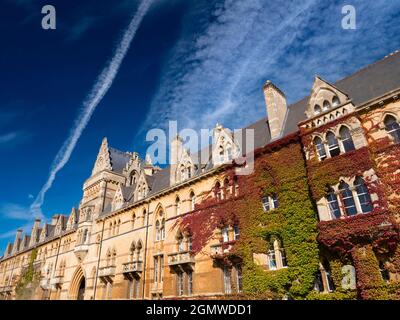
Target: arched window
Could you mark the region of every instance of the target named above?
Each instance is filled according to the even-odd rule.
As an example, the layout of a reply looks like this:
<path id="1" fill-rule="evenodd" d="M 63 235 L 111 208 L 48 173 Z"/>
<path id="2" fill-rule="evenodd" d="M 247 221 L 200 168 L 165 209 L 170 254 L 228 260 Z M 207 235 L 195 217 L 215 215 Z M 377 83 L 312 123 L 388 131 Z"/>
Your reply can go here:
<path id="1" fill-rule="evenodd" d="M 223 146 L 220 146 L 219 149 L 219 160 L 220 162 L 224 162 L 224 150 Z M 223 139 L 220 140 L 223 141 Z"/>
<path id="2" fill-rule="evenodd" d="M 176 215 L 180 215 L 181 213 L 181 201 L 178 195 L 175 200 L 175 213 Z"/>
<path id="3" fill-rule="evenodd" d="M 117 257 L 116 249 L 113 250 L 113 251 L 111 263 L 113 263 L 110 265 L 115 266 L 116 266 L 116 255 Z"/>
<path id="4" fill-rule="evenodd" d="M 186 169 L 184 165 L 182 164 L 180 167 L 180 179 L 181 177 L 180 181 L 182 181 L 186 180 Z"/>
<path id="5" fill-rule="evenodd" d="M 142 224 L 144 227 L 147 223 L 147 212 L 145 208 L 143 211 L 142 220 L 143 218 Z"/>
<path id="6" fill-rule="evenodd" d="M 155 227 L 156 229 L 156 241 L 160 241 L 160 221 L 158 220 L 157 219 Z"/>
<path id="7" fill-rule="evenodd" d="M 354 150 L 355 150 L 354 142 L 353 141 L 350 131 L 346 126 L 342 126 L 339 131 L 340 136 L 344 151 L 347 152 Z"/>
<path id="8" fill-rule="evenodd" d="M 340 104 L 340 99 L 336 96 L 334 96 L 332 100 L 332 106 L 335 107 L 339 106 Z"/>
<path id="9" fill-rule="evenodd" d="M 263 198 L 262 196 L 262 204 L 264 212 L 267 212 L 271 210 L 269 198 L 268 196 L 264 196 Z"/>
<path id="10" fill-rule="evenodd" d="M 185 251 L 184 240 L 184 238 L 181 232 L 179 232 L 177 238 L 178 252 L 182 252 Z"/>
<path id="11" fill-rule="evenodd" d="M 190 195 L 191 211 L 195 210 L 195 207 L 196 199 L 195 195 L 193 191 L 191 191 Z"/>
<path id="12" fill-rule="evenodd" d="M 130 175 L 130 181 L 129 181 L 131 186 L 134 186 L 136 184 L 137 180 L 137 175 L 136 171 L 132 171 Z"/>
<path id="13" fill-rule="evenodd" d="M 110 250 L 107 251 L 106 260 L 106 266 L 111 266 L 112 262 L 112 255 Z"/>
<path id="14" fill-rule="evenodd" d="M 160 239 L 163 240 L 165 239 L 165 219 L 162 219 L 161 223 L 160 232 Z"/>
<path id="15" fill-rule="evenodd" d="M 222 240 L 224 243 L 229 242 L 229 231 L 228 227 L 223 227 L 222 230 Z"/>
<path id="16" fill-rule="evenodd" d="M 233 178 L 233 188 L 234 188 L 233 192 L 235 197 L 239 195 L 239 189 L 238 178 L 239 177 L 235 176 Z"/>
<path id="17" fill-rule="evenodd" d="M 276 255 L 274 246 L 274 242 L 270 242 L 268 250 L 268 269 L 271 270 L 276 270 L 277 268 Z"/>
<path id="18" fill-rule="evenodd" d="M 234 235 L 234 240 L 239 240 L 240 236 L 240 230 L 238 225 L 234 225 L 233 227 Z"/>
<path id="19" fill-rule="evenodd" d="M 332 105 L 328 102 L 330 101 L 325 100 L 323 103 L 323 110 L 328 110 L 331 106 Z"/>
<path id="20" fill-rule="evenodd" d="M 83 231 L 83 235 L 82 244 L 85 244 L 87 242 L 88 238 L 88 229 L 86 229 Z"/>
<path id="21" fill-rule="evenodd" d="M 282 241 L 278 240 L 279 239 L 275 239 L 270 241 L 268 248 L 268 252 L 267 256 L 268 262 L 268 269 L 271 270 L 275 270 L 287 267 L 287 263 L 286 254 L 283 246 Z"/>
<path id="22" fill-rule="evenodd" d="M 331 157 L 332 157 L 336 156 L 340 154 L 340 150 L 337 139 L 336 138 L 333 132 L 329 131 L 326 136 L 326 141 L 327 139 L 329 153 Z"/>
<path id="23" fill-rule="evenodd" d="M 364 180 L 360 177 L 357 177 L 354 183 L 355 188 L 356 190 L 362 213 L 368 213 L 372 211 L 373 207 L 370 195 L 368 189 L 365 184 Z"/>
<path id="24" fill-rule="evenodd" d="M 396 121 L 395 117 L 391 116 L 392 115 L 387 115 L 385 118 L 384 122 L 386 131 L 391 135 L 396 143 L 400 143 L 400 126 L 398 122 Z"/>
<path id="25" fill-rule="evenodd" d="M 314 113 L 316 114 L 320 114 L 322 111 L 321 107 L 319 105 L 315 105 L 314 108 Z"/>
<path id="26" fill-rule="evenodd" d="M 135 255 L 136 247 L 134 242 L 133 241 L 130 247 L 129 256 L 129 261 L 132 262 L 135 260 Z"/>
<path id="27" fill-rule="evenodd" d="M 314 140 L 314 145 L 320 161 L 325 159 L 327 157 L 325 149 L 325 147 L 321 138 L 319 137 L 315 137 Z"/>
<path id="28" fill-rule="evenodd" d="M 220 181 L 219 183 L 218 181 L 215 185 L 215 198 L 218 200 L 222 200 L 222 194 Z"/>
<path id="29" fill-rule="evenodd" d="M 227 199 L 230 193 L 231 193 L 230 190 L 229 179 L 227 178 L 225 178 L 223 184 L 223 198 Z"/>
<path id="30" fill-rule="evenodd" d="M 329 188 L 328 191 L 327 198 L 329 209 L 332 219 L 339 219 L 341 216 L 341 214 L 338 199 L 333 188 Z"/>
<path id="31" fill-rule="evenodd" d="M 143 241 L 139 240 L 136 246 L 137 257 L 138 261 L 141 261 L 141 252 L 143 245 L 142 246 L 142 242 Z"/>
<path id="32" fill-rule="evenodd" d="M 357 214 L 357 210 L 355 204 L 355 203 L 352 192 L 350 189 L 348 184 L 343 181 L 339 184 L 339 190 L 340 190 L 343 203 L 345 212 L 348 216 L 351 216 Z"/>
<path id="33" fill-rule="evenodd" d="M 132 229 L 136 228 L 135 227 L 136 215 L 134 212 L 132 215 Z"/>
<path id="34" fill-rule="evenodd" d="M 226 152 L 228 161 L 231 161 L 233 157 L 232 148 L 230 144 L 227 144 L 226 148 Z"/>

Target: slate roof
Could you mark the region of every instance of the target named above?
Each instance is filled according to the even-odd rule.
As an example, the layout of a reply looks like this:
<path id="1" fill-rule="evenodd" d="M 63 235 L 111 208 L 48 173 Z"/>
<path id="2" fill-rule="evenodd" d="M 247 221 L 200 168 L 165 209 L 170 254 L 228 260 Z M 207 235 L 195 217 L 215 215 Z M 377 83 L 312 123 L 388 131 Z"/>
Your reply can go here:
<path id="1" fill-rule="evenodd" d="M 109 147 L 110 156 L 112 168 L 114 172 L 122 173 L 127 163 L 131 157 L 131 154 L 124 152 L 118 150 L 113 148 Z"/>

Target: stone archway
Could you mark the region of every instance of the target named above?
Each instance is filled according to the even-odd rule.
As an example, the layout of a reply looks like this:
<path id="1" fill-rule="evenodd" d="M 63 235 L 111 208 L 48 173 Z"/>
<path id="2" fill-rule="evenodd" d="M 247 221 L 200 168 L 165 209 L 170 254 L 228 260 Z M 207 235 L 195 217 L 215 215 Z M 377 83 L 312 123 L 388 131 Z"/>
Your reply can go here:
<path id="1" fill-rule="evenodd" d="M 78 268 L 75 272 L 72 278 L 70 287 L 69 292 L 69 299 L 72 300 L 84 300 L 85 294 L 86 283 L 85 278 L 83 271 L 81 267 L 78 267 Z"/>
<path id="2" fill-rule="evenodd" d="M 77 300 L 84 300 L 85 292 L 85 278 L 82 278 L 80 282 L 79 288 L 78 291 Z"/>

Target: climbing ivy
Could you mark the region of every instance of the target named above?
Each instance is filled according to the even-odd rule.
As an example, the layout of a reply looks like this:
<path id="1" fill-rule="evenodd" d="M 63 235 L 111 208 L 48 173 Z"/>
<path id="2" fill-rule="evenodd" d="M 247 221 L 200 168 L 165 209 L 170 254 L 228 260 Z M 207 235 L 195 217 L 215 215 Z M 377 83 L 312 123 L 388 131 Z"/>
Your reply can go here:
<path id="1" fill-rule="evenodd" d="M 15 294 L 16 292 L 16 299 L 23 299 L 23 300 L 32 298 L 32 294 L 34 293 L 35 289 L 38 285 L 40 277 L 40 274 L 34 270 L 34 265 L 33 265 L 37 255 L 37 249 L 32 249 L 28 265 L 22 272 L 16 285 Z"/>
<path id="2" fill-rule="evenodd" d="M 257 151 L 253 174 L 246 176 L 237 176 L 240 196 L 219 201 L 211 195 L 217 190 L 210 190 L 209 194 L 201 204 L 197 205 L 194 211 L 185 215 L 179 223 L 180 228 L 187 229 L 192 235 L 194 252 L 206 252 L 205 247 L 215 233 L 216 228 L 229 224 L 238 224 L 240 228 L 240 239 L 234 243 L 231 252 L 225 255 L 224 263 L 242 261 L 244 294 L 249 298 L 277 299 L 286 296 L 293 299 L 303 299 L 313 289 L 315 278 L 319 263 L 318 245 L 316 240 L 317 236 L 317 220 L 313 205 L 310 199 L 304 160 L 298 135 L 296 134 Z M 256 264 L 253 259 L 253 254 L 267 254 L 269 243 L 275 236 L 282 241 L 286 253 L 288 268 L 272 271 L 266 271 L 263 267 Z M 263 195 L 278 194 L 279 208 L 264 213 L 261 202 Z M 235 173 L 235 165 L 225 173 L 232 187 Z"/>

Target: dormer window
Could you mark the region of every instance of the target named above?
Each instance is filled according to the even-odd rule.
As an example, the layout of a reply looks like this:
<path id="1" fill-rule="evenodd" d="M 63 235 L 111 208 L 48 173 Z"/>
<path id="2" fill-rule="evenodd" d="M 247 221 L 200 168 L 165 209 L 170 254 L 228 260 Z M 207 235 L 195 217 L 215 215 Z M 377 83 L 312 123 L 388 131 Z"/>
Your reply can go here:
<path id="1" fill-rule="evenodd" d="M 387 115 L 384 120 L 385 128 L 388 134 L 394 139 L 395 143 L 400 143 L 400 126 L 395 117 L 391 116 L 392 115 Z"/>
<path id="2" fill-rule="evenodd" d="M 339 106 L 341 104 L 339 98 L 336 96 L 334 96 L 332 100 L 332 106 L 335 107 Z"/>
<path id="3" fill-rule="evenodd" d="M 321 113 L 322 111 L 321 107 L 319 105 L 315 105 L 314 110 L 314 112 L 316 115 Z"/>
<path id="4" fill-rule="evenodd" d="M 325 111 L 331 108 L 331 105 L 326 99 L 323 103 L 323 110 Z"/>

